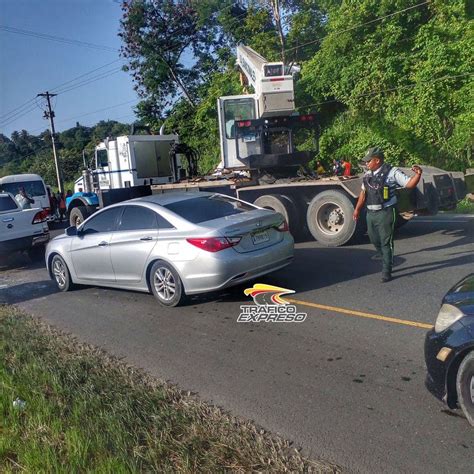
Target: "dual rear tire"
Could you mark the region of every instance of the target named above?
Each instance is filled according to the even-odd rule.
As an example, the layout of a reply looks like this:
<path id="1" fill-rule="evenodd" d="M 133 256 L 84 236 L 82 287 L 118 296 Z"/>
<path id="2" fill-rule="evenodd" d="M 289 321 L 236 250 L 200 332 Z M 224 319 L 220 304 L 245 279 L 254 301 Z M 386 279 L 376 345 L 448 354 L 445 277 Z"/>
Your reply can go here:
<path id="1" fill-rule="evenodd" d="M 362 216 L 356 221 L 353 220 L 354 205 L 347 195 L 339 191 L 327 190 L 316 195 L 309 204 L 307 211 L 306 217 L 308 228 L 312 236 L 321 244 L 328 247 L 337 247 L 345 244 L 354 237 L 364 232 L 365 228 Z"/>
<path id="2" fill-rule="evenodd" d="M 306 225 L 313 238 L 323 245 L 330 247 L 337 247 L 345 244 L 355 236 L 365 232 L 365 224 L 364 219 L 360 218 L 357 223 L 353 220 L 354 204 L 346 194 L 336 190 L 326 190 L 316 195 L 310 202 L 305 216 L 300 211 L 298 207 L 290 197 L 283 195 L 262 195 L 253 202 L 257 206 L 273 210 L 282 214 L 288 223 L 291 233 L 295 236 L 301 235 L 305 227 L 304 216 L 306 219 Z"/>
<path id="3" fill-rule="evenodd" d="M 302 225 L 300 213 L 297 208 L 294 202 L 290 197 L 283 195 L 269 194 L 271 195 L 264 195 L 257 198 L 254 203 L 256 206 L 272 210 L 281 214 L 285 219 L 288 224 L 290 231 L 293 236 L 298 236 L 302 231 Z"/>

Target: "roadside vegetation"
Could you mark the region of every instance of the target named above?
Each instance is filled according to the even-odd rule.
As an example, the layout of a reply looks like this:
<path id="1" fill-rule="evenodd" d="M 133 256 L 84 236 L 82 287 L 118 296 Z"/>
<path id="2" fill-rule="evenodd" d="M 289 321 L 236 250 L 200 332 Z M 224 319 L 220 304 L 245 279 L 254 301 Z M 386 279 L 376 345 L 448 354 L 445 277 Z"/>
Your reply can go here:
<path id="1" fill-rule="evenodd" d="M 99 350 L 81 343 L 44 325 L 9 306 L 0 306 L 0 461 L 0 472 L 134 472 L 138 471 L 181 472 L 238 470 L 243 471 L 277 471 L 338 472 L 337 468 L 328 464 L 306 460 L 289 442 L 270 435 L 251 423 L 234 418 L 217 408 L 204 404 L 188 393 L 184 393 L 172 386 L 156 382 L 139 371 L 127 366 Z"/>
<path id="2" fill-rule="evenodd" d="M 144 0 L 122 3 L 123 14 L 118 31 L 122 41 L 121 55 L 126 61 L 124 68 L 132 77 L 139 100 L 136 110 L 140 123 L 149 125 L 156 134 L 164 123 L 166 132 L 178 132 L 181 141 L 199 151 L 199 167 L 202 174 L 211 171 L 219 161 L 218 113 L 216 103 L 218 97 L 243 93 L 235 61 L 235 50 L 238 43 L 249 45 L 270 61 L 284 61 L 287 65 L 296 64 L 301 68 L 295 84 L 297 112 L 317 112 L 320 129 L 320 148 L 318 158 L 327 169 L 333 159 L 348 159 L 354 166 L 369 146 L 382 146 L 390 164 L 409 166 L 413 164 L 432 165 L 447 170 L 463 171 L 473 165 L 472 133 L 474 118 L 472 7 L 465 0 L 395 1 L 364 0 L 352 1 L 330 0 L 186 0 Z M 49 185 L 56 183 L 49 131 L 34 136 L 23 130 L 14 132 L 10 138 L 0 134 L 0 175 L 30 172 L 39 173 Z M 65 181 L 72 181 L 79 176 L 83 163 L 82 150 L 86 148 L 86 160 L 91 159 L 94 145 L 106 137 L 129 133 L 129 126 L 111 121 L 101 121 L 94 127 L 77 126 L 58 134 L 59 152 Z M 311 139 L 302 137 L 301 149 L 315 150 Z"/>
<path id="3" fill-rule="evenodd" d="M 457 205 L 456 209 L 451 212 L 462 214 L 474 214 L 474 201 L 470 200 L 466 197 L 466 198 L 459 202 Z"/>

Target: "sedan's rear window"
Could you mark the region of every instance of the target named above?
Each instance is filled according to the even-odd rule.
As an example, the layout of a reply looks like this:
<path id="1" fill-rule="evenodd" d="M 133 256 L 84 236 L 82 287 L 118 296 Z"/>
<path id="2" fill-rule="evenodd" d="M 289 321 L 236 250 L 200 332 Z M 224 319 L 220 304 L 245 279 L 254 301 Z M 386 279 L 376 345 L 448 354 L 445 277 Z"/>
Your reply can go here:
<path id="1" fill-rule="evenodd" d="M 5 211 L 13 210 L 17 210 L 18 208 L 16 202 L 8 195 L 3 195 L 5 196 L 0 196 L 0 212 Z"/>
<path id="2" fill-rule="evenodd" d="M 220 218 L 239 213 L 255 210 L 256 208 L 252 206 L 222 195 L 214 195 L 210 196 L 202 196 L 167 204 L 164 206 L 181 217 L 193 223 L 199 223 Z"/>

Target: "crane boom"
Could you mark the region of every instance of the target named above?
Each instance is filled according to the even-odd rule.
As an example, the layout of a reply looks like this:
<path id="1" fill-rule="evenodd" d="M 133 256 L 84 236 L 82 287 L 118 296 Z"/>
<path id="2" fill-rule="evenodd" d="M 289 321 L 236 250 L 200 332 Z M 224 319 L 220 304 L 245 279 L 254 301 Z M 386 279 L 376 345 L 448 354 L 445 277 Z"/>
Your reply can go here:
<path id="1" fill-rule="evenodd" d="M 290 115 L 295 111 L 294 102 L 294 91 L 293 76 L 290 74 L 285 74 L 285 66 L 283 62 L 268 62 L 265 58 L 249 47 L 241 44 L 237 46 L 237 63 L 250 84 L 252 85 L 255 91 L 255 99 L 258 105 L 257 116 L 261 118 L 278 115 Z"/>

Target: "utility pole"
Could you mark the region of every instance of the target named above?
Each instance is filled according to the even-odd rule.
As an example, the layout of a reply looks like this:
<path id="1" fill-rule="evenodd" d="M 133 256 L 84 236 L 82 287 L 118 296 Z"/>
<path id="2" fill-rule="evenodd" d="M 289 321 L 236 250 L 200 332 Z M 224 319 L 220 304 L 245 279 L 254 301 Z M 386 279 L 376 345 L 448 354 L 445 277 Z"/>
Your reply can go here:
<path id="1" fill-rule="evenodd" d="M 47 91 L 44 93 L 37 94 L 37 98 L 40 96 L 46 98 L 47 102 L 48 110 L 44 112 L 44 118 L 48 119 L 49 117 L 50 123 L 50 130 L 56 171 L 58 187 L 60 193 L 64 193 L 63 181 L 62 176 L 62 171 L 58 159 L 56 150 L 55 137 L 54 118 L 55 114 L 51 107 L 51 103 L 50 98 L 55 96 L 58 94 L 52 94 Z"/>

